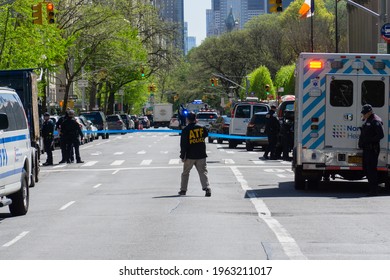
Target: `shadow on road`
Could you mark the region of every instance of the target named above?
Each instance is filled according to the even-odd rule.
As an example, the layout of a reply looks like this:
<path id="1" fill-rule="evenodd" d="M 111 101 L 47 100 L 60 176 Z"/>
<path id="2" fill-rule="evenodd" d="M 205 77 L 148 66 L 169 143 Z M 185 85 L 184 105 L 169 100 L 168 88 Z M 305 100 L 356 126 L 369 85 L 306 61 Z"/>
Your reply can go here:
<path id="1" fill-rule="evenodd" d="M 368 182 L 360 182 L 338 181 L 331 181 L 329 182 L 320 182 L 318 188 L 314 190 L 310 189 L 306 190 L 295 190 L 294 186 L 294 182 L 283 182 L 279 183 L 278 188 L 268 188 L 249 190 L 245 193 L 245 198 L 256 197 L 262 198 L 263 197 L 327 197 L 339 199 L 352 199 L 366 197 L 369 190 Z M 390 192 L 381 187 L 377 197 L 386 196 L 390 196 Z"/>

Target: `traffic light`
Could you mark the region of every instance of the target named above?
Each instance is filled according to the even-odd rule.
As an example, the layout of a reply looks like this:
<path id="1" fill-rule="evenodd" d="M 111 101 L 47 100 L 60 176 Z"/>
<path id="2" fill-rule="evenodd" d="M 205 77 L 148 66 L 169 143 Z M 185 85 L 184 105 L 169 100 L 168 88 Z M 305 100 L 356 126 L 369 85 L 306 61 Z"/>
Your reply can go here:
<path id="1" fill-rule="evenodd" d="M 47 10 L 47 20 L 49 24 L 54 24 L 55 22 L 55 21 L 54 4 L 51 2 L 47 2 L 46 6 Z"/>
<path id="2" fill-rule="evenodd" d="M 32 5 L 32 10 L 33 24 L 42 24 L 42 3 L 39 3 L 35 5 Z"/>
<path id="3" fill-rule="evenodd" d="M 282 0 L 269 0 L 269 2 L 270 10 L 269 8 L 270 13 L 281 12 L 283 11 L 283 5 Z"/>
<path id="4" fill-rule="evenodd" d="M 140 73 L 141 71 L 141 77 L 145 77 L 144 67 L 141 66 Z"/>
<path id="5" fill-rule="evenodd" d="M 215 81 L 216 79 L 215 78 L 211 78 L 210 81 L 212 87 L 216 86 L 215 85 Z"/>

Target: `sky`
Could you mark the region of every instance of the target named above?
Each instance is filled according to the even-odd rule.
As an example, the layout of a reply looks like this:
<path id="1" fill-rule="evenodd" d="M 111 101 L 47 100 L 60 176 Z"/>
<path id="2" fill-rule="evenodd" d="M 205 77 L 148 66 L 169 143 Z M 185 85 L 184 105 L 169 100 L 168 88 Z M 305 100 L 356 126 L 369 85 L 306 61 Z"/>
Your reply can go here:
<path id="1" fill-rule="evenodd" d="M 206 36 L 206 10 L 211 8 L 211 0 L 184 0 L 184 21 L 188 23 L 188 36 L 196 36 L 196 43 L 198 47 Z"/>

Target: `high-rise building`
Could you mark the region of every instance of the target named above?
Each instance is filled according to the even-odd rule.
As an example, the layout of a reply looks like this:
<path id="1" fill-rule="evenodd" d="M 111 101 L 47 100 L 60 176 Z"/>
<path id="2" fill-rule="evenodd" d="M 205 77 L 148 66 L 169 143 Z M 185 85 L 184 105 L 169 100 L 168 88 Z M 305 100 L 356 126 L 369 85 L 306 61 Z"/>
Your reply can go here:
<path id="1" fill-rule="evenodd" d="M 184 19 L 184 0 L 154 0 L 156 7 L 158 7 L 160 11 L 160 15 L 163 20 L 177 24 L 179 31 L 179 35 L 174 42 L 177 48 L 181 49 L 185 53 Z"/>
<path id="2" fill-rule="evenodd" d="M 232 15 L 235 20 L 237 26 L 232 29 L 243 29 L 245 24 L 253 17 L 263 14 L 268 13 L 268 0 L 211 0 L 211 9 L 206 11 L 206 20 L 207 18 L 206 26 L 207 32 L 207 37 L 212 36 L 223 34 L 229 30 L 232 30 L 231 25 L 231 21 Z M 287 6 L 294 0 L 283 0 L 283 8 L 287 8 Z"/>

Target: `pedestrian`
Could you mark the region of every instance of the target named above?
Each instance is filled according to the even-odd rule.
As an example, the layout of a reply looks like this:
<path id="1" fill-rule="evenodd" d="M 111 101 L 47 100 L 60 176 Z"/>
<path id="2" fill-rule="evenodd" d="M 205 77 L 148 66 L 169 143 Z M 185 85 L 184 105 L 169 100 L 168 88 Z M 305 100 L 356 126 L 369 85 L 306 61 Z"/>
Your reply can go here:
<path id="1" fill-rule="evenodd" d="M 268 144 L 265 149 L 263 156 L 264 159 L 269 159 L 269 153 L 270 155 L 271 160 L 277 159 L 276 150 L 276 146 L 278 142 L 278 138 L 280 130 L 280 124 L 275 112 L 276 110 L 276 106 L 272 105 L 270 111 L 266 114 L 266 118 L 265 133 L 267 134 L 268 140 Z"/>
<path id="2" fill-rule="evenodd" d="M 206 156 L 207 158 L 205 139 L 208 135 L 207 129 L 203 127 L 196 124 L 196 116 L 194 112 L 189 112 L 187 115 L 187 126 L 183 130 L 181 134 L 180 145 L 180 157 L 184 163 L 183 167 L 183 171 L 181 175 L 181 185 L 179 195 L 186 195 L 188 184 L 190 172 L 193 166 L 195 166 L 198 172 L 203 192 L 205 190 L 205 196 L 210 197 L 211 195 L 211 190 L 209 186 L 208 173 L 207 169 Z"/>
<path id="3" fill-rule="evenodd" d="M 46 162 L 42 164 L 45 166 L 53 165 L 53 155 L 52 150 L 54 143 L 54 130 L 55 126 L 53 121 L 50 119 L 50 115 L 47 111 L 45 114 L 44 112 L 44 121 L 42 125 L 42 134 L 44 145 L 44 149 L 47 155 L 47 157 Z"/>
<path id="4" fill-rule="evenodd" d="M 60 144 L 61 154 L 62 158 L 59 164 L 66 163 L 66 144 L 65 140 L 64 135 L 61 130 L 62 123 L 68 118 L 68 111 L 70 110 L 67 110 L 64 115 L 59 118 L 56 124 L 56 129 L 59 135 L 59 140 Z"/>
<path id="5" fill-rule="evenodd" d="M 67 163 L 71 163 L 71 158 L 74 150 L 76 157 L 76 162 L 79 163 L 85 163 L 81 160 L 79 148 L 80 144 L 80 137 L 82 141 L 84 136 L 79 123 L 77 122 L 75 118 L 74 119 L 75 114 L 73 110 L 68 111 L 68 119 L 67 117 L 61 126 L 61 130 L 64 136 L 64 138 L 66 145 L 66 150 L 65 159 Z"/>
<path id="6" fill-rule="evenodd" d="M 362 113 L 362 119 L 365 121 L 362 126 L 358 144 L 359 148 L 363 150 L 363 170 L 365 173 L 369 184 L 370 190 L 367 196 L 376 196 L 378 193 L 378 176 L 377 172 L 378 158 L 380 151 L 380 140 L 384 138 L 383 123 L 380 117 L 375 114 L 371 105 L 365 104 L 362 108 L 361 115 Z"/>

